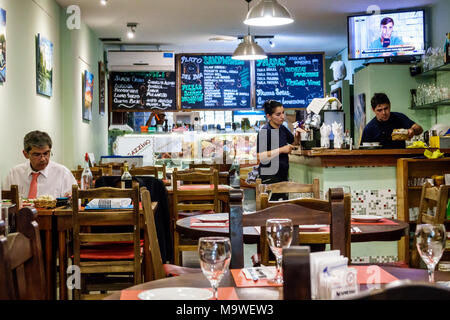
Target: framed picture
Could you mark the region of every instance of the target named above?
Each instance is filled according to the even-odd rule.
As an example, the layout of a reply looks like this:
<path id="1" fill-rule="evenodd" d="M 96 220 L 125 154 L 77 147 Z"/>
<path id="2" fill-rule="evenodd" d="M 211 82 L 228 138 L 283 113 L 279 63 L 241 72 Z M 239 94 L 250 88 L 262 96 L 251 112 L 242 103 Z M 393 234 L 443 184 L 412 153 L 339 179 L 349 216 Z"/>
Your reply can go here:
<path id="1" fill-rule="evenodd" d="M 83 91 L 83 97 L 82 116 L 83 120 L 87 120 L 88 121 L 92 120 L 92 107 L 93 101 L 94 79 L 94 75 L 88 71 L 87 70 L 84 72 Z"/>
<path id="2" fill-rule="evenodd" d="M 342 91 L 341 87 L 339 87 L 335 89 L 330 92 L 331 97 L 337 98 L 339 101 L 340 102 L 342 103 Z"/>
<path id="3" fill-rule="evenodd" d="M 105 97 L 106 93 L 105 76 L 105 67 L 103 62 L 99 60 L 98 65 L 99 73 L 98 71 L 99 81 L 99 113 L 100 115 L 104 115 L 105 111 Z"/>
<path id="4" fill-rule="evenodd" d="M 366 124 L 366 114 L 365 109 L 366 111 L 365 100 L 365 94 L 363 93 L 356 96 L 355 95 L 354 112 L 354 137 L 355 145 L 359 147 L 361 140 L 363 130 Z"/>
<path id="5" fill-rule="evenodd" d="M 6 80 L 6 12 L 5 10 L 0 8 L 0 83 L 5 82 Z"/>
<path id="6" fill-rule="evenodd" d="M 36 68 L 36 85 L 37 93 L 43 95 L 50 97 L 52 96 L 52 89 L 53 67 L 53 43 L 47 39 L 38 34 L 36 38 L 37 47 L 36 54 L 37 59 Z"/>

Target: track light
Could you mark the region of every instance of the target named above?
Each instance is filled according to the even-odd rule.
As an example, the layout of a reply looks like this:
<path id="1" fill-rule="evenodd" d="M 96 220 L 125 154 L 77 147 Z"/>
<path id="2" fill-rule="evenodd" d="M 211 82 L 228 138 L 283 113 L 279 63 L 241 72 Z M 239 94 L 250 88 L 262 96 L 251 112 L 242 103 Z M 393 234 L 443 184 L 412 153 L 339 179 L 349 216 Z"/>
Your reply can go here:
<path id="1" fill-rule="evenodd" d="M 135 35 L 136 31 L 137 23 L 128 23 L 127 26 L 129 29 L 127 35 L 127 36 L 129 39 L 133 39 Z"/>

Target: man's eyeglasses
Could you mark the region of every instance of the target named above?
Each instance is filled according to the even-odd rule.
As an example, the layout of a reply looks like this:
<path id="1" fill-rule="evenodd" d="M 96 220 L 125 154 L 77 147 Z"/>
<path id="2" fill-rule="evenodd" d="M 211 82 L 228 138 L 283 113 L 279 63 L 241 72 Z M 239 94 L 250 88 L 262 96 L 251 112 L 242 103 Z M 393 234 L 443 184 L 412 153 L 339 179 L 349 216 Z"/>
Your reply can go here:
<path id="1" fill-rule="evenodd" d="M 53 156 L 53 154 L 50 150 L 48 151 L 47 151 L 43 153 L 32 153 L 31 152 L 30 157 L 35 159 L 39 159 L 43 156 L 45 158 L 50 158 L 48 157 Z"/>

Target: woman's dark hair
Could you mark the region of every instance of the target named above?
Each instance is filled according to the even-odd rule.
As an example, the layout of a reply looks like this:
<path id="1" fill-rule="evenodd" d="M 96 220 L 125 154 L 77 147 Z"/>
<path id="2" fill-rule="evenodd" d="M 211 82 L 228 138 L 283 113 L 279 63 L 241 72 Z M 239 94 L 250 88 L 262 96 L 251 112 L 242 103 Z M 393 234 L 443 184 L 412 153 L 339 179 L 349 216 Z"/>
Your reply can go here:
<path id="1" fill-rule="evenodd" d="M 27 153 L 28 152 L 33 148 L 31 147 L 42 148 L 48 146 L 51 150 L 52 146 L 52 141 L 49 135 L 45 132 L 43 132 L 36 130 L 37 131 L 32 131 L 27 134 L 24 138 L 24 149 Z"/>
<path id="2" fill-rule="evenodd" d="M 277 107 L 283 106 L 280 102 L 273 100 L 267 100 L 263 105 L 264 111 L 266 115 L 272 115 Z"/>
<path id="3" fill-rule="evenodd" d="M 374 109 L 378 106 L 376 105 L 385 104 L 389 104 L 390 106 L 390 101 L 386 94 L 382 93 L 375 93 L 371 100 L 371 105 L 373 110 Z"/>

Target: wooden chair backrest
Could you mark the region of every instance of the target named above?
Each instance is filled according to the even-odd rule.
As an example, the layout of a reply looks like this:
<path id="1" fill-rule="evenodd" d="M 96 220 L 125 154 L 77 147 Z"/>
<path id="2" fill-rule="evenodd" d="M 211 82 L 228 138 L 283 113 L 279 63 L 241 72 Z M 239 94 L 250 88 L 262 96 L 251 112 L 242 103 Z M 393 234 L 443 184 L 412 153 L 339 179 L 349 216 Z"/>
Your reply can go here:
<path id="1" fill-rule="evenodd" d="M 134 272 L 134 283 L 137 284 L 141 282 L 140 243 L 139 197 L 139 188 L 136 184 L 132 189 L 124 189 L 105 187 L 86 190 L 80 190 L 77 185 L 73 185 L 72 190 L 72 203 L 77 204 L 80 199 L 91 199 L 132 198 L 133 209 L 107 210 L 102 210 L 86 212 L 80 211 L 78 205 L 72 205 L 73 237 L 74 265 L 80 266 L 80 273 L 108 273 L 113 271 L 102 263 L 97 266 L 93 266 L 84 268 L 81 263 L 80 252 L 80 248 L 83 243 L 94 242 L 112 242 L 129 241 L 133 242 L 134 252 L 133 264 L 128 264 L 116 272 Z M 133 226 L 133 231 L 128 232 L 118 232 L 92 233 L 88 231 L 91 228 L 86 228 L 81 232 L 81 226 Z M 74 295 L 76 299 L 80 299 L 80 290 L 75 290 Z"/>
<path id="2" fill-rule="evenodd" d="M 130 174 L 133 176 L 151 175 L 152 176 L 156 178 L 158 178 L 158 171 L 156 167 L 148 168 L 136 167 L 138 168 L 133 168 L 129 170 Z"/>
<path id="3" fill-rule="evenodd" d="M 181 172 L 175 168 L 172 175 L 173 201 L 174 211 L 173 209 L 174 218 L 173 216 L 175 222 L 178 218 L 178 211 L 190 211 L 213 210 L 218 213 L 220 209 L 218 189 L 218 172 L 215 168 L 209 171 L 201 170 L 198 171 L 194 170 L 188 170 Z M 182 190 L 178 187 L 178 181 L 183 182 L 183 184 L 206 184 L 211 186 L 211 188 L 204 189 Z"/>
<path id="4" fill-rule="evenodd" d="M 161 179 L 163 179 L 163 180 L 167 178 L 166 173 L 166 165 L 164 164 L 161 166 L 147 166 L 137 167 L 133 164 L 130 170 L 129 170 L 132 175 L 140 175 L 141 173 L 139 172 L 147 172 L 145 171 L 138 171 L 141 170 L 146 170 L 148 169 L 151 173 L 151 170 L 156 170 L 156 174 L 150 173 L 142 173 L 143 176 L 144 175 L 152 175 L 156 177 L 157 178 L 159 178 L 159 174 L 161 171 Z M 136 174 L 132 173 L 135 172 L 136 172 Z"/>
<path id="5" fill-rule="evenodd" d="M 256 205 L 256 209 L 259 210 L 261 209 L 261 193 L 268 193 L 270 198 L 271 193 L 312 193 L 314 199 L 320 199 L 320 180 L 316 178 L 314 179 L 312 184 L 305 184 L 294 182 L 281 182 L 270 184 L 263 184 L 259 177 L 256 181 L 255 185 Z"/>
<path id="6" fill-rule="evenodd" d="M 11 233 L 6 237 L 0 234 L 0 299 L 15 300 L 43 300 L 47 299 L 44 265 L 40 235 L 37 219 L 37 213 L 36 209 L 28 207 L 21 208 L 16 218 L 17 232 Z"/>
<path id="7" fill-rule="evenodd" d="M 154 212 L 152 208 L 150 192 L 144 188 L 141 188 L 141 197 L 142 205 L 144 213 L 145 231 L 147 233 L 149 241 L 149 246 L 151 258 L 153 273 L 153 279 L 156 280 L 161 279 L 166 277 L 161 256 L 154 217 Z"/>
<path id="8" fill-rule="evenodd" d="M 310 248 L 307 246 L 295 246 L 295 245 L 283 250 L 282 268 L 283 272 L 283 278 L 284 282 L 283 287 L 283 300 L 311 300 L 311 289 L 310 266 Z"/>
<path id="9" fill-rule="evenodd" d="M 422 190 L 419 208 L 419 214 L 417 223 L 442 224 L 445 222 L 447 204 L 449 197 L 449 185 L 442 185 L 439 187 L 432 186 L 427 182 L 422 186 Z M 432 209 L 434 206 L 436 209 L 436 214 L 429 214 L 429 209 Z"/>
<path id="10" fill-rule="evenodd" d="M 325 224 L 330 225 L 330 242 L 332 250 L 340 250 L 341 254 L 350 258 L 350 214 L 349 205 L 344 202 L 349 201 L 348 196 L 344 196 L 343 188 L 329 189 L 329 200 L 324 200 L 308 198 L 283 201 L 250 214 L 243 215 L 242 200 L 238 201 L 239 197 L 234 194 L 237 190 L 230 190 L 230 236 L 232 244 L 232 259 L 231 263 L 234 268 L 243 266 L 243 227 L 253 226 L 257 226 L 261 227 L 260 238 L 261 264 L 267 264 L 269 257 L 269 248 L 267 244 L 267 237 L 265 227 L 266 220 L 273 218 L 291 218 L 294 228 L 292 245 L 298 245 L 298 225 Z M 267 194 L 262 194 L 261 197 L 267 197 Z"/>
<path id="11" fill-rule="evenodd" d="M 1 199 L 3 200 L 7 199 L 10 199 L 12 204 L 16 204 L 16 206 L 19 206 L 19 196 L 18 185 L 11 185 L 11 186 L 10 190 L 2 190 L 1 193 Z"/>

